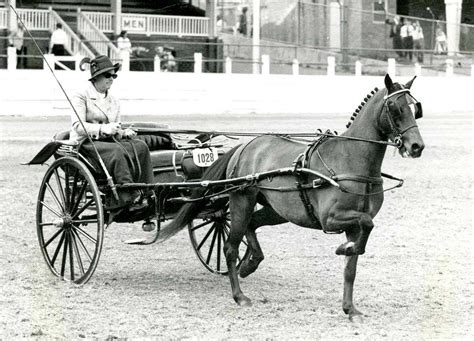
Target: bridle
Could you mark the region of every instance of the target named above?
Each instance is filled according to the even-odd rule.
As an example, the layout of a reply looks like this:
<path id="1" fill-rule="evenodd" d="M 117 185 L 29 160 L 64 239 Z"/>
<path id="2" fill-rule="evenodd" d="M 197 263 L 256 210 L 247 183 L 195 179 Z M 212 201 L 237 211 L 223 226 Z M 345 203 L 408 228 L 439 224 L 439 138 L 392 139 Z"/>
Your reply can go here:
<path id="1" fill-rule="evenodd" d="M 415 119 L 421 118 L 422 114 L 421 103 L 416 100 L 411 94 L 409 89 L 405 88 L 404 89 L 398 90 L 390 94 L 384 95 L 384 102 L 382 110 L 378 117 L 377 122 L 378 127 L 382 130 L 383 133 L 389 136 L 394 134 L 393 141 L 398 149 L 402 148 L 403 140 L 403 135 L 410 130 L 414 128 L 418 128 L 417 124 L 415 123 L 407 127 L 399 129 L 395 123 L 388 104 L 388 99 L 396 96 L 395 100 L 399 98 L 403 94 L 408 94 L 415 102 L 417 109 L 415 113 Z M 381 120 L 384 113 L 386 113 L 390 127 L 391 131 L 387 134 L 382 128 Z"/>

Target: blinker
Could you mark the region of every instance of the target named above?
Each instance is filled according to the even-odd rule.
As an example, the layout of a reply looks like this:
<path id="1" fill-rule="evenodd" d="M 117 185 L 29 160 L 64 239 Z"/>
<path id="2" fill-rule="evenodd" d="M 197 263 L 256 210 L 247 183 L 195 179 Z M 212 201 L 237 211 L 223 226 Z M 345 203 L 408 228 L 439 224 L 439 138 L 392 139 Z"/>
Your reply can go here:
<path id="1" fill-rule="evenodd" d="M 416 102 L 415 104 L 416 106 L 415 119 L 419 119 L 423 117 L 423 115 L 422 104 L 420 102 Z"/>

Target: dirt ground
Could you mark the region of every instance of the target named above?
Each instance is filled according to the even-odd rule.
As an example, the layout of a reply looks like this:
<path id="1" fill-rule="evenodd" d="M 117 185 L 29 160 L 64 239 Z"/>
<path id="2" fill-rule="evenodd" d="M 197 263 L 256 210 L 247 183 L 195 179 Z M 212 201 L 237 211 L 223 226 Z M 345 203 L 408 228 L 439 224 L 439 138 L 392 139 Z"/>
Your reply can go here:
<path id="1" fill-rule="evenodd" d="M 122 243 L 127 239 L 146 235 L 138 224 L 113 224 L 106 232 L 101 261 L 91 281 L 80 287 L 60 281 L 51 274 L 45 264 L 38 246 L 35 223 L 36 196 L 46 167 L 19 165 L 32 158 L 56 131 L 67 129 L 69 118 L 38 118 L 0 117 L 0 186 L 1 190 L 0 225 L 2 245 L 0 249 L 0 338 L 71 339 L 91 338 L 238 339 L 314 339 L 397 340 L 468 339 L 473 337 L 473 205 L 473 113 L 434 115 L 426 114 L 419 124 L 427 147 L 420 159 L 404 159 L 388 150 L 384 163 L 383 171 L 405 179 L 404 187 L 387 193 L 383 208 L 375 220 L 376 226 L 370 237 L 366 254 L 360 258 L 355 288 L 355 304 L 366 315 L 363 324 L 352 324 L 341 310 L 343 258 L 335 255 L 334 250 L 344 239 L 344 235 L 328 235 L 289 224 L 261 229 L 258 234 L 266 258 L 256 273 L 241 281 L 243 291 L 254 301 L 251 308 L 240 308 L 232 301 L 228 278 L 209 274 L 195 256 L 187 232 L 183 231 L 163 245 L 133 246 Z M 317 128 L 342 129 L 349 116 L 324 117 L 272 115 L 231 117 L 202 115 L 192 117 L 132 118 L 141 121 L 159 121 L 177 128 L 270 131 L 310 131 Z"/>

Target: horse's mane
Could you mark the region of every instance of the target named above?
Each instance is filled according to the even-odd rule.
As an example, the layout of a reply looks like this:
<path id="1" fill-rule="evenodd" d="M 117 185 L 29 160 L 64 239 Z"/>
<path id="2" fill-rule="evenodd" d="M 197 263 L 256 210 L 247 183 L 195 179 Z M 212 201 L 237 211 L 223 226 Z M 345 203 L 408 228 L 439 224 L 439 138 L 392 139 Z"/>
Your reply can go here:
<path id="1" fill-rule="evenodd" d="M 375 87 L 371 92 L 367 94 L 363 101 L 361 103 L 355 110 L 351 117 L 349 122 L 346 125 L 347 128 L 349 128 L 363 107 L 375 93 L 379 90 L 378 87 Z"/>

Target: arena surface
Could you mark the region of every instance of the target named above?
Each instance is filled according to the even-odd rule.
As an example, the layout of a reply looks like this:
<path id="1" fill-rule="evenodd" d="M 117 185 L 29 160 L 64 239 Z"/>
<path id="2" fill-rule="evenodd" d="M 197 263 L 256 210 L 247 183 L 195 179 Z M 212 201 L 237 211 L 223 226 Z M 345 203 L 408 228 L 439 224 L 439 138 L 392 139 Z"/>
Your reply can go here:
<path id="1" fill-rule="evenodd" d="M 352 324 L 342 312 L 342 272 L 344 259 L 333 252 L 344 239 L 344 235 L 328 235 L 289 224 L 259 229 L 259 237 L 266 258 L 255 274 L 241 281 L 243 291 L 254 301 L 251 308 L 240 308 L 232 301 L 228 279 L 208 273 L 195 256 L 186 230 L 162 245 L 132 246 L 124 244 L 122 240 L 145 236 L 139 225 L 113 225 L 106 231 L 103 251 L 97 270 L 89 283 L 80 287 L 61 282 L 48 271 L 38 246 L 35 223 L 36 197 L 46 166 L 20 166 L 33 157 L 56 131 L 68 129 L 69 119 L 65 117 L 44 118 L 0 117 L 0 179 L 2 196 L 0 228 L 2 237 L 0 264 L 0 338 L 22 337 L 43 339 L 58 338 L 143 338 L 294 339 L 419 340 L 473 338 L 473 252 L 472 188 L 473 178 L 473 112 L 469 113 L 427 114 L 419 123 L 426 147 L 421 159 L 403 159 L 388 149 L 382 170 L 405 179 L 404 188 L 387 192 L 383 208 L 375 220 L 376 226 L 369 240 L 366 254 L 360 258 L 355 287 L 355 304 L 366 316 L 363 324 Z M 233 115 L 195 115 L 191 117 L 133 117 L 138 121 L 160 121 L 176 128 L 249 131 L 310 131 L 317 128 L 342 130 L 350 114 L 341 116 Z"/>

